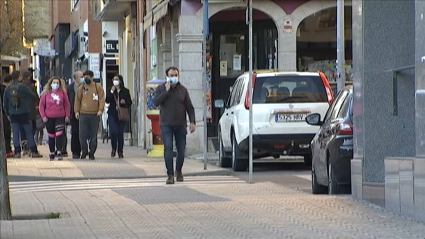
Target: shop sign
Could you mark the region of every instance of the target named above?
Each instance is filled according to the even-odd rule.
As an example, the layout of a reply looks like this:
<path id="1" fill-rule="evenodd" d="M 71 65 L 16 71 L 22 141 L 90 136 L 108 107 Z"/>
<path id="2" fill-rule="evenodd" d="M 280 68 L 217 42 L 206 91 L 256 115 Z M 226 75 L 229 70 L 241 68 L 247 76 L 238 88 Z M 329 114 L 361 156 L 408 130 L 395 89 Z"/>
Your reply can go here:
<path id="1" fill-rule="evenodd" d="M 106 40 L 106 53 L 119 53 L 119 41 L 117 40 Z"/>

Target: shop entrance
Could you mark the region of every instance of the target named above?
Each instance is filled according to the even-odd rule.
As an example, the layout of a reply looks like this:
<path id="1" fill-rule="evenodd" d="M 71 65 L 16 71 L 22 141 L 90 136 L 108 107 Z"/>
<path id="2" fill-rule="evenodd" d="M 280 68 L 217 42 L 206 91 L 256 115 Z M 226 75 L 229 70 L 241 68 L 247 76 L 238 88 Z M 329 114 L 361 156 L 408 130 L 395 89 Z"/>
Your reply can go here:
<path id="1" fill-rule="evenodd" d="M 305 18 L 299 25 L 297 32 L 297 67 L 298 71 L 321 71 L 325 73 L 334 89 L 336 91 L 336 81 L 335 74 L 336 70 L 337 48 L 337 41 L 336 37 L 337 31 L 337 16 L 336 7 L 332 7 L 315 13 Z M 344 10 L 345 36 L 345 57 L 346 63 L 345 67 L 347 84 L 351 84 L 352 80 L 352 6 L 345 6 Z"/>
<path id="2" fill-rule="evenodd" d="M 119 69 L 118 60 L 116 59 L 106 59 L 105 62 L 106 68 L 105 66 L 106 80 L 105 84 L 106 83 L 103 87 L 108 90 L 111 89 L 111 88 L 113 84 L 112 80 L 115 75 L 119 74 Z"/>
<path id="3" fill-rule="evenodd" d="M 248 27 L 245 21 L 245 10 L 233 10 L 229 11 L 223 11 L 216 14 L 210 19 L 210 29 L 211 33 L 210 52 L 212 56 L 211 84 L 212 96 L 211 102 L 217 99 L 227 99 L 230 93 L 230 88 L 234 83 L 238 76 L 249 70 L 249 38 Z M 266 14 L 255 9 L 253 12 L 254 19 L 253 30 L 253 69 L 278 69 L 277 54 L 277 46 L 278 34 L 276 26 L 273 20 Z M 222 113 L 221 109 L 217 109 L 212 107 L 212 117 L 208 124 L 208 137 L 217 137 L 218 127 L 218 123 Z"/>

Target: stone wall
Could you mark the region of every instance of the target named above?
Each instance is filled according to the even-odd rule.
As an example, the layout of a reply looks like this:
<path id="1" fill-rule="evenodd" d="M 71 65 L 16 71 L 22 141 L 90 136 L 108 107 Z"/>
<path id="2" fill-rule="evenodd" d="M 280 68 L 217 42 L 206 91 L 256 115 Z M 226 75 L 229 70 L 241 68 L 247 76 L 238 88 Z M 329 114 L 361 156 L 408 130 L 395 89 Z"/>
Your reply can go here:
<path id="1" fill-rule="evenodd" d="M 352 162 L 353 191 L 355 195 L 383 206 L 385 199 L 385 175 L 384 158 L 389 156 L 394 157 L 415 157 L 415 151 L 415 98 L 414 94 L 415 86 L 413 66 L 415 62 L 415 4 L 413 0 L 399 1 L 353 1 L 353 23 L 354 103 L 353 107 L 355 158 Z M 397 77 L 397 81 L 393 81 L 394 73 Z M 402 70 L 395 70 L 401 68 L 410 67 Z"/>

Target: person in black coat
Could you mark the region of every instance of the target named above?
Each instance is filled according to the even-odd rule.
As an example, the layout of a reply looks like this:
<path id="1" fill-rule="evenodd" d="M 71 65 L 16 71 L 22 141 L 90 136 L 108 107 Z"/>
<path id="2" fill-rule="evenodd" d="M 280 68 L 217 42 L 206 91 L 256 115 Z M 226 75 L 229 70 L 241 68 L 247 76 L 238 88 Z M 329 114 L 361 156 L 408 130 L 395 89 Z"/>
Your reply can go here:
<path id="1" fill-rule="evenodd" d="M 123 78 L 121 75 L 116 75 L 113 79 L 113 85 L 108 93 L 107 91 L 105 102 L 110 104 L 108 111 L 108 118 L 109 130 L 112 148 L 111 157 L 115 157 L 117 150 L 119 158 L 123 158 L 124 135 L 124 131 L 126 124 L 126 122 L 118 120 L 117 101 L 120 107 L 131 108 L 132 102 L 129 90 L 125 88 Z"/>
<path id="2" fill-rule="evenodd" d="M 79 159 L 80 157 L 81 151 L 81 147 L 79 137 L 79 120 L 75 117 L 74 106 L 76 95 L 78 88 L 83 83 L 83 72 L 81 71 L 76 71 L 73 76 L 74 80 L 72 84 L 68 85 L 67 89 L 67 93 L 68 97 L 71 107 L 71 116 L 70 120 L 71 130 L 71 147 L 72 155 L 73 159 Z"/>

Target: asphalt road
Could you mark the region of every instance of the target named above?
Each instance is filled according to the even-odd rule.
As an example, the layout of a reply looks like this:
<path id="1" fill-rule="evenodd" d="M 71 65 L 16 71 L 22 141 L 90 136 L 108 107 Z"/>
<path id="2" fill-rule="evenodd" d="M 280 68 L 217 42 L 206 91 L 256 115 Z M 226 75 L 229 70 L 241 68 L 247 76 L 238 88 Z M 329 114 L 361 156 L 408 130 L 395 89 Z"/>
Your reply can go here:
<path id="1" fill-rule="evenodd" d="M 305 163 L 291 163 L 287 162 L 273 163 L 254 163 L 253 178 L 253 182 L 271 182 L 288 187 L 311 193 L 311 168 L 303 164 Z M 233 172 L 232 170 L 232 175 L 237 177 L 248 182 L 249 178 L 249 172 Z"/>

